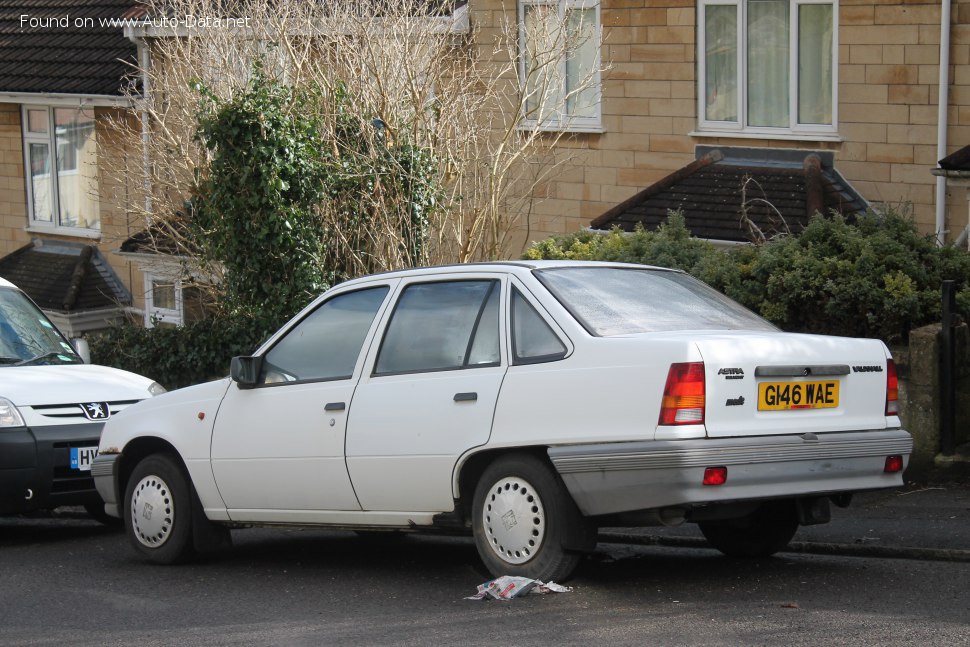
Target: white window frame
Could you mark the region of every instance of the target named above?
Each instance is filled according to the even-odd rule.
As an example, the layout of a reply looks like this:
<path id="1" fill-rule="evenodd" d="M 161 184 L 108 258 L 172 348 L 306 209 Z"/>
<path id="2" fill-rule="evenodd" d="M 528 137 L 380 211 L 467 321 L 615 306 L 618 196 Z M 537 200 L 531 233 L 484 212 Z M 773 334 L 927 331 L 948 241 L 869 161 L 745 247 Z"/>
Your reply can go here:
<path id="1" fill-rule="evenodd" d="M 59 174 L 57 170 L 57 141 L 53 110 L 68 108 L 79 109 L 87 107 L 93 109 L 93 106 L 86 105 L 54 103 L 56 104 L 21 104 L 22 142 L 28 217 L 28 231 L 44 232 L 76 237 L 101 239 L 101 228 L 66 227 L 59 224 L 60 215 L 59 192 Z M 51 169 L 52 222 L 35 219 L 34 211 L 33 188 L 29 152 L 29 143 L 48 143 Z M 44 110 L 47 114 L 48 132 L 45 134 L 29 132 L 28 118 L 30 110 Z M 74 173 L 80 172 L 75 168 Z"/>
<path id="2" fill-rule="evenodd" d="M 157 323 L 166 323 L 181 327 L 184 323 L 184 306 L 182 286 L 182 281 L 175 277 L 165 274 L 145 272 L 144 277 L 144 286 L 145 290 L 144 297 L 145 304 L 144 311 L 144 324 L 146 328 L 152 328 Z M 156 307 L 154 303 L 154 288 L 152 284 L 157 281 L 172 282 L 174 286 L 176 308 L 172 309 Z"/>
<path id="3" fill-rule="evenodd" d="M 524 84 L 526 77 L 525 7 L 530 6 L 557 6 L 559 19 L 564 22 L 566 12 L 575 9 L 595 9 L 595 18 L 596 38 L 598 43 L 592 81 L 595 93 L 595 115 L 591 117 L 580 117 L 564 114 L 563 110 L 557 110 L 555 115 L 542 120 L 532 119 L 521 119 L 520 128 L 528 130 L 581 132 L 600 133 L 604 132 L 602 124 L 602 87 L 601 72 L 602 50 L 602 29 L 600 0 L 518 0 L 518 42 L 519 54 L 518 61 L 519 77 Z M 566 75 L 565 71 L 566 63 L 565 57 L 560 63 L 559 77 L 565 81 Z"/>
<path id="4" fill-rule="evenodd" d="M 839 0 L 789 0 L 789 127 L 783 128 L 746 126 L 747 113 L 747 0 L 698 0 L 697 39 L 698 81 L 698 134 L 726 134 L 736 136 L 762 136 L 769 139 L 774 137 L 790 139 L 794 136 L 803 136 L 808 139 L 829 140 L 838 140 L 838 88 Z M 833 12 L 832 65 L 832 124 L 798 124 L 798 44 L 800 5 L 832 5 Z M 714 5 L 729 5 L 736 6 L 738 53 L 737 51 L 738 89 L 737 122 L 706 120 L 706 7 Z"/>

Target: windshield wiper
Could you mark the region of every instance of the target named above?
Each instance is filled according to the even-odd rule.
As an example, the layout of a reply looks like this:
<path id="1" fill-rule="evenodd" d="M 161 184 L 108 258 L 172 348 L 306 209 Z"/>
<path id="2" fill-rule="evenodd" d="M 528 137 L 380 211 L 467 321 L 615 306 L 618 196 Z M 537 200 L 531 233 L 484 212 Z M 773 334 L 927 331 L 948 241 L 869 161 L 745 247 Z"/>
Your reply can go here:
<path id="1" fill-rule="evenodd" d="M 17 362 L 12 365 L 17 366 L 27 365 L 47 359 L 57 357 L 70 357 L 61 351 L 52 351 L 43 353 L 28 359 Z M 69 363 L 79 363 L 72 359 Z"/>
<path id="2" fill-rule="evenodd" d="M 19 357 L 0 357 L 0 364 L 16 364 L 22 361 Z"/>

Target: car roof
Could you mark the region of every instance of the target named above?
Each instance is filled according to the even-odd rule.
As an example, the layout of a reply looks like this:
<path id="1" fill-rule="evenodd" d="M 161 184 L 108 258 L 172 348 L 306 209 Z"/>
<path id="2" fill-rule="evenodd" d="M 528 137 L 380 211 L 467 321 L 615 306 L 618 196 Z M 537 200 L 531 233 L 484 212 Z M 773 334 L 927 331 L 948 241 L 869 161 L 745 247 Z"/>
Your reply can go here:
<path id="1" fill-rule="evenodd" d="M 629 263 L 597 261 L 563 260 L 514 260 L 442 265 L 394 270 L 362 276 L 342 283 L 341 287 L 378 278 L 398 278 L 427 275 L 432 275 L 455 272 L 507 272 L 511 271 L 526 272 L 538 269 L 571 268 L 584 267 L 603 267 L 658 270 L 680 272 L 669 268 Z"/>
<path id="2" fill-rule="evenodd" d="M 2 277 L 0 277 L 0 287 L 2 287 L 18 289 L 17 286 Z"/>

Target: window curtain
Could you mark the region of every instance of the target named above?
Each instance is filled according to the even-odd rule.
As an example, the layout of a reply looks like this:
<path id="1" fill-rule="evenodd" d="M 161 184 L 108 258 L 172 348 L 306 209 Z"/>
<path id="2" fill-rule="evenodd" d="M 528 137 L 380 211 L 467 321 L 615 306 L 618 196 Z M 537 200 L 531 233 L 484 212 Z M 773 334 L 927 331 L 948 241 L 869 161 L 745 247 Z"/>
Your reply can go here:
<path id="1" fill-rule="evenodd" d="M 599 46 L 599 41 L 596 26 L 596 9 L 572 9 L 567 13 L 568 49 L 566 61 L 566 90 L 567 94 L 565 110 L 568 116 L 577 117 L 596 117 L 597 98 L 596 85 L 591 77 L 594 72 Z"/>
<path id="2" fill-rule="evenodd" d="M 712 121 L 738 121 L 737 106 L 738 75 L 737 64 L 737 5 L 708 5 L 705 9 L 705 94 L 706 102 L 705 119 Z"/>
<path id="3" fill-rule="evenodd" d="M 832 124 L 832 85 L 833 5 L 807 4 L 799 6 L 798 26 L 798 122 L 805 124 Z"/>
<path id="4" fill-rule="evenodd" d="M 100 227 L 99 208 L 97 193 L 97 150 L 94 109 L 89 108 L 54 108 L 59 218 L 59 225 L 66 227 L 75 227 L 96 229 Z"/>
<path id="5" fill-rule="evenodd" d="M 748 56 L 747 107 L 748 125 L 759 127 L 789 127 L 789 21 L 789 0 L 749 0 L 747 6 L 748 10 L 747 52 Z"/>
<path id="6" fill-rule="evenodd" d="M 561 59 L 558 47 L 558 13 L 556 5 L 526 5 L 523 10 L 523 39 L 525 59 L 525 98 L 526 118 L 542 122 L 563 107 L 559 105 L 562 100 L 562 79 L 558 69 Z"/>

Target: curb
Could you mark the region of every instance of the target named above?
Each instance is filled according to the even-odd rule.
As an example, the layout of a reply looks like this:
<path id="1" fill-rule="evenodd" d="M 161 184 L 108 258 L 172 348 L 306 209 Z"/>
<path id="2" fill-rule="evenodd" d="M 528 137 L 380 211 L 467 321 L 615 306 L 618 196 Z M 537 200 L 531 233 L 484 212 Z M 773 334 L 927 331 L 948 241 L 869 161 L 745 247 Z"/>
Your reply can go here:
<path id="1" fill-rule="evenodd" d="M 892 559 L 907 559 L 927 561 L 960 562 L 970 562 L 970 550 L 956 549 L 861 545 L 840 543 L 794 541 L 780 552 Z M 610 543 L 688 548 L 714 550 L 703 538 L 683 537 L 614 532 L 599 533 L 599 542 Z"/>

